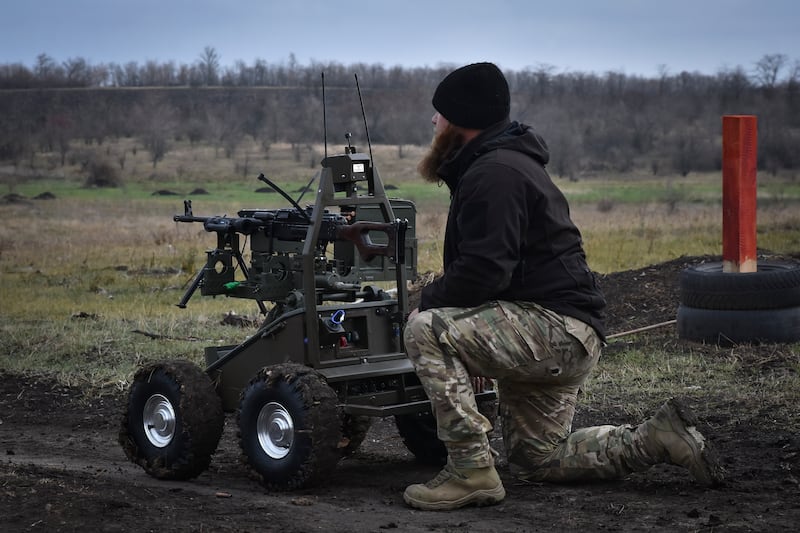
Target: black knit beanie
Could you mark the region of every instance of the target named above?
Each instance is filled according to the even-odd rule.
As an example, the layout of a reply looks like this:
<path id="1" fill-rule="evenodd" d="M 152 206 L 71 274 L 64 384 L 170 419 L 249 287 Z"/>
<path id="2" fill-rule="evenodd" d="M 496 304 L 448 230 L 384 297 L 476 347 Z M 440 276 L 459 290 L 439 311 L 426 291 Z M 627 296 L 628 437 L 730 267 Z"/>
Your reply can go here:
<path id="1" fill-rule="evenodd" d="M 448 74 L 437 87 L 432 100 L 433 107 L 452 124 L 469 129 L 483 129 L 508 117 L 510 110 L 510 98 L 508 82 L 498 67 L 492 63 L 484 62 L 467 65 Z"/>

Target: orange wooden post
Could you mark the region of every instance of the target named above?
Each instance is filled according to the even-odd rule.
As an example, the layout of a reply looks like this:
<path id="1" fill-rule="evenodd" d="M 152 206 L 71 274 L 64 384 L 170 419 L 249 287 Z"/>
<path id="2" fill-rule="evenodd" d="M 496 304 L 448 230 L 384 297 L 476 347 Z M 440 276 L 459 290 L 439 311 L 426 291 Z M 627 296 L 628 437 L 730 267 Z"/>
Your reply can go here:
<path id="1" fill-rule="evenodd" d="M 757 272 L 756 219 L 757 202 L 756 197 L 757 153 L 757 117 L 752 115 L 723 115 L 723 159 L 722 163 L 723 177 L 723 272 Z"/>

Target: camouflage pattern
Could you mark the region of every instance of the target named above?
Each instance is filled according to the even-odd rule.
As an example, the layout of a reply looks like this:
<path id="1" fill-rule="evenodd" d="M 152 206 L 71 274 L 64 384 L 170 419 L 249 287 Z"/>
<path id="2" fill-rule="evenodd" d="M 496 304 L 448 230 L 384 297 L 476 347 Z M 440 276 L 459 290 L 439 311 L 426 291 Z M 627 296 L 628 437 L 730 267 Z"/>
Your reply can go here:
<path id="1" fill-rule="evenodd" d="M 438 436 L 446 445 L 450 461 L 458 468 L 480 468 L 494 464 L 486 433 L 491 427 L 490 422 L 478 412 L 470 380 L 470 375 L 494 378 L 497 382 L 504 441 L 509 463 L 521 469 L 517 474 L 527 479 L 558 481 L 619 478 L 631 472 L 645 469 L 662 459 L 651 458 L 645 450 L 646 428 L 637 433 L 632 426 L 601 426 L 571 431 L 579 389 L 597 364 L 603 343 L 591 327 L 574 318 L 562 316 L 530 302 L 493 301 L 476 308 L 438 308 L 416 313 L 405 329 L 405 340 L 407 352 L 431 401 L 438 426 Z"/>

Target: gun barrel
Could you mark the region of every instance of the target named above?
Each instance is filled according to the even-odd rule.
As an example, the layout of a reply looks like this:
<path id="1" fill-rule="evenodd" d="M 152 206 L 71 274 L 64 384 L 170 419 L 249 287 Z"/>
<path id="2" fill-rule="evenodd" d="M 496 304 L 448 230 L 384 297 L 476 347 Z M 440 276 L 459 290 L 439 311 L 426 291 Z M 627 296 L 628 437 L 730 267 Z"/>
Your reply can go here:
<path id="1" fill-rule="evenodd" d="M 229 232 L 234 232 L 246 235 L 254 233 L 265 225 L 264 221 L 254 218 L 240 218 L 218 217 L 209 217 L 203 221 L 205 231 L 222 233 Z"/>
<path id="2" fill-rule="evenodd" d="M 191 223 L 198 222 L 203 223 L 204 228 L 207 232 L 228 233 L 238 233 L 248 235 L 255 233 L 261 228 L 269 224 L 269 220 L 264 220 L 252 217 L 237 217 L 211 216 L 176 215 L 172 218 L 176 222 L 182 222 Z"/>
<path id="3" fill-rule="evenodd" d="M 174 215 L 173 220 L 176 222 L 185 222 L 189 223 L 196 222 L 202 222 L 211 217 L 198 217 L 191 215 Z"/>

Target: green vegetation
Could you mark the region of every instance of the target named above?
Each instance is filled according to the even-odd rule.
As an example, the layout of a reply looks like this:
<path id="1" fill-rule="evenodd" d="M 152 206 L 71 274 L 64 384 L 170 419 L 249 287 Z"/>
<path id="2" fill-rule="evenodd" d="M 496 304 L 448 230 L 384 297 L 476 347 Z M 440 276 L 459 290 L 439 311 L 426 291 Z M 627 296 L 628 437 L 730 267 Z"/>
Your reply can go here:
<path id="1" fill-rule="evenodd" d="M 191 197 L 196 214 L 233 214 L 243 207 L 282 207 L 288 204 L 279 194 L 255 193 L 263 184 L 250 176 L 233 175 L 229 159 L 202 158 L 211 152 L 170 151 L 160 163 L 157 179 L 145 165 L 127 165 L 118 187 L 86 187 L 79 166 L 23 177 L 7 180 L 0 211 L 3 221 L 0 230 L 0 371 L 53 375 L 60 381 L 108 391 L 124 388 L 136 367 L 147 361 L 184 356 L 201 364 L 205 345 L 239 344 L 253 329 L 220 325 L 226 312 L 256 318 L 258 310 L 250 300 L 194 297 L 185 310 L 175 305 L 205 258 L 204 252 L 215 240 L 198 225 L 173 223 L 172 216 L 182 211 L 182 199 Z M 577 181 L 557 180 L 571 201 L 573 215 L 584 236 L 591 268 L 603 273 L 634 269 L 687 255 L 719 254 L 721 250 L 720 177 L 710 174 L 683 177 L 624 179 L 612 175 Z M 677 390 L 707 390 L 728 388 L 732 394 L 769 397 L 798 389 L 797 372 L 780 375 L 758 375 L 744 384 L 727 378 L 747 371 L 746 353 L 719 351 L 711 358 L 654 346 L 611 349 L 586 391 L 587 397 L 640 395 L 642 410 L 652 407 L 652 399 Z M 413 170 L 422 148 L 410 147 L 402 160 L 394 147 L 375 147 L 375 158 L 390 195 L 414 200 L 418 206 L 419 272 L 438 271 L 441 263 L 441 240 L 448 204 L 448 189 L 415 179 Z M 790 176 L 769 177 L 759 185 L 759 247 L 778 253 L 800 252 L 800 185 Z M 295 198 L 317 170 L 293 161 L 290 145 L 273 147 L 261 170 Z M 178 177 L 176 169 L 196 160 L 205 178 Z M 32 199 L 48 191 L 55 199 Z M 176 195 L 152 195 L 161 190 L 171 190 Z M 189 194 L 200 187 L 210 194 Z M 104 148 L 112 151 L 120 147 L 112 142 Z M 301 203 L 313 202 L 313 190 Z"/>
<path id="2" fill-rule="evenodd" d="M 620 340 L 608 347 L 594 375 L 585 385 L 583 401 L 590 405 L 617 405 L 620 400 L 624 402 L 623 409 L 635 419 L 644 419 L 662 399 L 677 395 L 686 395 L 697 399 L 709 413 L 724 412 L 732 406 L 749 406 L 741 415 L 741 419 L 752 419 L 753 425 L 773 428 L 777 425 L 788 431 L 795 431 L 800 423 L 796 407 L 800 397 L 800 375 L 797 371 L 800 360 L 800 344 L 776 349 L 772 355 L 769 350 L 754 350 L 748 345 L 729 347 L 678 345 L 675 339 L 656 336 Z"/>

